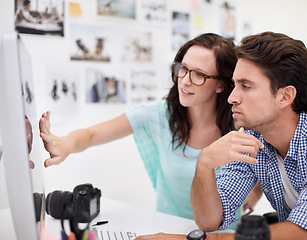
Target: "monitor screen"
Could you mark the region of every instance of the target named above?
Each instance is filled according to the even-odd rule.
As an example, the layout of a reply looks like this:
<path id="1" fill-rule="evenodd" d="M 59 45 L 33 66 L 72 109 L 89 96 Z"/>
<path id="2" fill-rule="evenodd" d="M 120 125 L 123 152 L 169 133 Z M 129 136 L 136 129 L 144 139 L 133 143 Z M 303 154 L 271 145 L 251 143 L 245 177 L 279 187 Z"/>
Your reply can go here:
<path id="1" fill-rule="evenodd" d="M 43 164 L 41 160 L 40 148 L 42 143 L 39 137 L 39 133 L 38 120 L 36 114 L 35 97 L 33 88 L 31 58 L 20 36 L 15 32 L 2 34 L 1 45 L 1 59 L 2 75 L 0 78 L 0 112 L 1 116 L 0 121 L 1 132 L 2 156 L 7 187 L 7 191 L 15 232 L 17 239 L 40 239 L 40 228 L 44 226 L 45 200 L 43 173 Z"/>

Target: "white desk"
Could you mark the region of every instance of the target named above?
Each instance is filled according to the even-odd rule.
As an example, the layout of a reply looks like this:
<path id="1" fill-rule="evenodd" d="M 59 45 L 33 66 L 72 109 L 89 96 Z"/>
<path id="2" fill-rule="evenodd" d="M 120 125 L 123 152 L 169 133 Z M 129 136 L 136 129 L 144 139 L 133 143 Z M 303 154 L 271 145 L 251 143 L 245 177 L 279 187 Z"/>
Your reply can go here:
<path id="1" fill-rule="evenodd" d="M 96 228 L 103 231 L 111 231 L 115 232 L 119 231 L 128 232 L 134 232 L 138 235 L 149 234 L 160 232 L 182 234 L 186 234 L 193 230 L 198 228 L 194 221 L 154 211 L 144 208 L 123 203 L 105 198 L 101 198 L 101 210 L 99 215 L 92 221 L 94 222 L 106 220 L 109 222 Z M 54 219 L 48 215 L 46 215 L 46 229 L 59 238 L 60 236 L 60 221 Z"/>
<path id="2" fill-rule="evenodd" d="M 101 198 L 101 210 L 99 215 L 93 220 L 92 225 L 98 221 L 108 220 L 107 224 L 95 227 L 99 230 L 115 232 L 133 232 L 139 235 L 152 234 L 160 232 L 179 234 L 187 234 L 191 231 L 198 228 L 194 221 L 166 214 L 140 207 L 112 200 L 105 198 Z M 0 238 L 7 240 L 16 240 L 16 238 L 9 209 L 0 209 Z M 46 214 L 45 223 L 46 229 L 56 237 L 60 239 L 61 233 L 60 235 L 61 225 L 60 220 L 55 219 Z M 220 232 L 234 232 L 231 230 L 224 230 Z"/>

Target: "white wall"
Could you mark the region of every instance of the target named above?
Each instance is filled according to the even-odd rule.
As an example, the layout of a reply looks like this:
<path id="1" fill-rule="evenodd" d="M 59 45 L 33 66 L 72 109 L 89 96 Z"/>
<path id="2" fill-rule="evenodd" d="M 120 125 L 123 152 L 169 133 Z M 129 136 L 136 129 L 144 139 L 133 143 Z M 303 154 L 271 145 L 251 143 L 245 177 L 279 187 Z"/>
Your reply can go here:
<path id="1" fill-rule="evenodd" d="M 150 208 L 155 208 L 155 194 L 139 156 L 132 135 L 130 137 L 110 143 L 106 145 L 92 148 L 82 153 L 72 155 L 62 164 L 44 170 L 46 193 L 59 189 L 71 191 L 78 184 L 88 182 L 101 189 L 104 196 L 117 200 Z M 292 37 L 300 39 L 307 43 L 307 34 L 305 30 L 307 23 L 307 18 L 305 12 L 307 8 L 307 1 L 299 0 L 288 1 L 284 0 L 237 0 L 237 22 L 239 39 L 244 35 L 244 31 L 240 30 L 243 22 L 249 22 L 252 27 L 251 33 L 255 33 L 269 30 L 288 34 Z M 49 46 L 48 49 L 42 46 L 38 37 L 25 39 L 33 58 L 33 67 L 37 99 L 40 99 L 43 86 L 44 70 L 44 65 L 56 58 L 65 58 L 61 49 L 61 40 L 57 39 L 47 40 L 43 43 Z M 115 117 L 129 107 L 112 105 L 108 106 L 86 106 L 82 104 L 81 109 L 82 115 L 69 124 L 53 125 L 52 129 L 55 135 L 64 135 L 74 129 L 91 125 Z M 0 11 L 0 34 L 8 30 L 13 30 L 13 1 L 3 1 Z M 177 9 L 190 9 L 189 1 L 183 0 L 169 0 L 170 5 Z M 266 200 L 262 198 L 256 209 L 256 213 L 263 213 L 271 210 Z M 210 31 L 218 32 L 217 17 L 212 17 L 212 25 L 209 21 L 206 26 Z M 0 162 L 0 189 L 6 189 L 3 174 L 3 163 Z M 161 61 L 166 62 L 164 52 L 161 43 L 161 49 L 157 51 L 158 57 Z M 1 194 L 0 207 L 8 207 L 6 195 Z M 38 110 L 40 114 L 46 110 L 44 106 L 38 104 Z M 47 154 L 43 152 L 43 158 L 47 158 Z M 211 16 L 217 16 L 214 11 Z"/>

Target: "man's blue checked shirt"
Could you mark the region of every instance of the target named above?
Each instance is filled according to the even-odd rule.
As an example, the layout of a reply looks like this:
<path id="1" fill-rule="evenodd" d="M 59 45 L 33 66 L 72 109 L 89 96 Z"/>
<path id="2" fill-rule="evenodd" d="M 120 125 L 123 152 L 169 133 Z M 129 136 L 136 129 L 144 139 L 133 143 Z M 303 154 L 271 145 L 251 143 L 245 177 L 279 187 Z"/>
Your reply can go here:
<path id="1" fill-rule="evenodd" d="M 224 228 L 232 222 L 236 220 L 235 215 L 235 209 L 241 205 L 258 180 L 265 195 L 271 204 L 273 208 L 277 211 L 280 222 L 289 221 L 300 226 L 307 230 L 307 113 L 301 113 L 297 128 L 291 141 L 286 158 L 284 160 L 284 166 L 289 179 L 292 185 L 299 195 L 298 199 L 293 209 L 289 209 L 284 198 L 282 182 L 274 147 L 264 140 L 260 133 L 253 131 L 245 131 L 257 138 L 264 144 L 264 148 L 259 150 L 257 157 L 258 161 L 256 165 L 249 164 L 237 161 L 224 166 L 221 172 L 217 176 L 217 184 L 224 211 L 223 222 L 220 228 Z"/>

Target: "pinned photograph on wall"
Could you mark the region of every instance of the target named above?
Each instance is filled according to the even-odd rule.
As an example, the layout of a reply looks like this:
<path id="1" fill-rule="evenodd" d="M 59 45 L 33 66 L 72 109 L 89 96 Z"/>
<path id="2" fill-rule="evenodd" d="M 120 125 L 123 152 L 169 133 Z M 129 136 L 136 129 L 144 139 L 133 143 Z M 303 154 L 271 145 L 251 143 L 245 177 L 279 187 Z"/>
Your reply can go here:
<path id="1" fill-rule="evenodd" d="M 140 22 L 144 24 L 149 24 L 161 26 L 166 26 L 165 24 L 168 20 L 168 14 L 167 1 L 165 0 L 142 0 L 140 4 L 141 4 L 140 9 Z"/>
<path id="2" fill-rule="evenodd" d="M 203 29 L 204 26 L 203 19 L 202 15 L 195 14 L 193 17 L 193 26 L 196 28 Z"/>
<path id="3" fill-rule="evenodd" d="M 220 21 L 221 35 L 224 37 L 233 41 L 235 40 L 236 28 L 235 6 L 235 2 L 233 1 L 221 1 L 220 4 L 219 9 L 220 7 Z"/>
<path id="4" fill-rule="evenodd" d="M 50 1 L 44 0 L 19 0 L 15 2 L 15 28 L 17 32 L 22 33 L 28 34 L 47 35 L 57 35 L 64 36 L 64 0 L 54 0 Z"/>
<path id="5" fill-rule="evenodd" d="M 240 31 L 242 36 L 247 36 L 252 35 L 254 31 L 253 28 L 254 27 L 253 24 L 255 22 L 252 16 L 251 16 L 247 14 L 242 14 L 240 17 Z M 236 44 L 238 44 L 237 42 Z"/>
<path id="6" fill-rule="evenodd" d="M 69 1 L 68 4 L 68 11 L 70 16 L 73 17 L 78 17 L 82 15 L 83 13 L 82 7 L 81 3 L 77 2 L 75 2 Z"/>
<path id="7" fill-rule="evenodd" d="M 126 74 L 123 74 L 123 71 L 113 70 L 106 66 L 106 70 L 89 68 L 85 70 L 85 75 L 86 103 L 126 103 L 126 82 L 125 78 Z"/>
<path id="8" fill-rule="evenodd" d="M 190 17 L 188 13 L 177 12 L 173 12 L 172 15 L 172 50 L 174 51 L 178 51 L 181 46 L 189 40 L 190 36 L 190 31 L 189 33 L 190 25 L 190 21 L 189 17 Z"/>
<path id="9" fill-rule="evenodd" d="M 108 52 L 108 46 L 110 31 L 110 29 L 105 26 L 97 25 L 92 25 L 72 23 L 70 25 L 70 37 L 69 41 L 70 55 L 70 60 L 87 61 L 93 61 L 110 62 L 110 56 Z"/>
<path id="10" fill-rule="evenodd" d="M 121 61 L 126 62 L 151 62 L 152 60 L 152 50 L 153 46 L 152 39 L 152 33 L 138 30 L 135 30 L 125 31 L 120 31 L 119 35 L 121 36 L 116 38 L 120 41 L 119 44 L 119 52 Z"/>
<path id="11" fill-rule="evenodd" d="M 77 68 L 70 65 L 47 65 L 46 68 L 46 85 L 45 83 L 46 108 L 50 110 L 52 114 L 53 121 L 57 122 L 61 122 L 73 119 L 79 114 L 80 103 L 78 91 L 79 85 L 79 79 L 80 73 Z"/>
<path id="12" fill-rule="evenodd" d="M 131 70 L 131 86 L 130 93 L 131 97 L 130 100 L 132 104 L 136 104 L 144 102 L 148 102 L 156 100 L 157 96 L 158 84 L 157 85 L 158 82 L 156 78 L 156 72 L 152 70 L 148 70 L 134 69 L 135 70 Z"/>
<path id="13" fill-rule="evenodd" d="M 98 15 L 103 16 L 109 16 L 123 18 L 135 19 L 136 17 L 136 0 L 97 0 L 97 11 Z"/>

